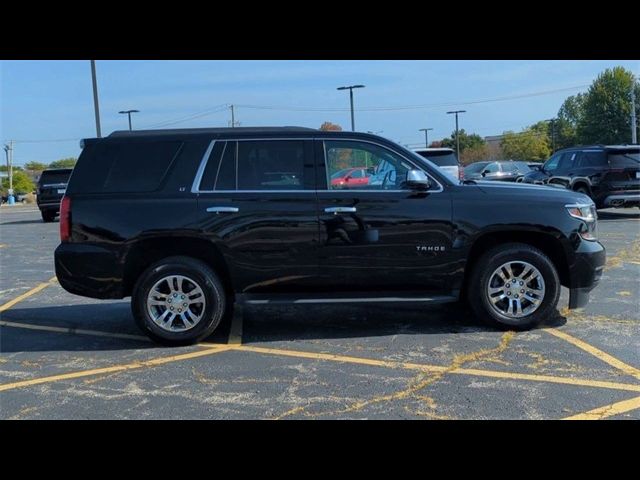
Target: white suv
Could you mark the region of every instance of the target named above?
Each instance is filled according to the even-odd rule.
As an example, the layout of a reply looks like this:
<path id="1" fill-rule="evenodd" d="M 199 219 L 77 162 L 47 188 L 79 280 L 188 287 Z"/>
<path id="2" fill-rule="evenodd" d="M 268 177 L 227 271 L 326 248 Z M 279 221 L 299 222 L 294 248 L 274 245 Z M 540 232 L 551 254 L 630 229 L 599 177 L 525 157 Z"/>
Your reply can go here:
<path id="1" fill-rule="evenodd" d="M 454 150 L 450 148 L 418 148 L 413 150 L 414 152 L 435 164 L 442 170 L 450 176 L 452 176 L 456 181 L 460 179 L 461 169 L 456 155 Z"/>

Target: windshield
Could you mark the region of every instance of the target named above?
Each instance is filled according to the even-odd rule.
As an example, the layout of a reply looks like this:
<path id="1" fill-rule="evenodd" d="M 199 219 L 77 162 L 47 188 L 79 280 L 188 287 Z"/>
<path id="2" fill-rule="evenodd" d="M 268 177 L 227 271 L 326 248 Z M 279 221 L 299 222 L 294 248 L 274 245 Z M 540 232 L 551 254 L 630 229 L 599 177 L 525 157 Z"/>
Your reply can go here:
<path id="1" fill-rule="evenodd" d="M 41 176 L 38 182 L 41 185 L 50 184 L 54 184 L 67 183 L 71 174 L 71 170 L 64 170 L 60 171 L 44 171 Z"/>
<path id="2" fill-rule="evenodd" d="M 489 162 L 476 162 L 474 163 L 469 165 L 464 168 L 465 173 L 468 174 L 480 173 L 483 169 L 483 168 L 489 164 Z"/>
<path id="3" fill-rule="evenodd" d="M 454 152 L 447 150 L 442 151 L 420 151 L 414 152 L 422 157 L 427 159 L 439 166 L 458 166 L 458 161 L 456 157 Z"/>

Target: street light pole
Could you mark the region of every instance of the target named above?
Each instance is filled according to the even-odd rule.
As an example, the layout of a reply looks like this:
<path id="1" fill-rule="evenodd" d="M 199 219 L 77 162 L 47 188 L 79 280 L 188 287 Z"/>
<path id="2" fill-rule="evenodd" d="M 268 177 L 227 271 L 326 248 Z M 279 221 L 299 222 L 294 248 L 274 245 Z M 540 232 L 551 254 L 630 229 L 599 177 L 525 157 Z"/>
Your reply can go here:
<path id="1" fill-rule="evenodd" d="M 122 114 L 126 114 L 128 115 L 128 119 L 129 131 L 133 130 L 132 129 L 131 117 L 131 113 L 139 113 L 139 110 L 129 110 L 125 111 L 120 111 L 117 113 Z"/>
<path id="2" fill-rule="evenodd" d="M 338 87 L 337 90 L 347 90 L 347 88 L 350 92 L 350 100 L 351 122 L 351 127 L 352 131 L 355 131 L 354 109 L 353 90 L 354 89 L 359 88 L 363 88 L 366 86 L 362 85 L 351 85 L 353 86 L 348 86 Z"/>
<path id="3" fill-rule="evenodd" d="M 637 123 L 636 118 L 635 95 L 635 83 L 631 88 L 631 143 L 635 145 L 637 142 Z"/>
<path id="4" fill-rule="evenodd" d="M 455 120 L 456 128 L 455 126 L 456 136 L 456 156 L 458 157 L 458 161 L 460 161 L 460 157 L 459 138 L 459 129 L 458 118 L 458 114 L 462 113 L 466 113 L 466 111 L 464 110 L 459 110 L 455 111 L 450 111 L 445 113 L 450 114 L 455 114 Z"/>
<path id="5" fill-rule="evenodd" d="M 429 147 L 428 138 L 428 131 L 433 130 L 433 128 L 423 128 L 418 131 L 424 131 L 425 135 L 425 147 L 427 148 Z"/>
<path id="6" fill-rule="evenodd" d="M 97 137 L 101 139 L 101 134 L 100 117 L 99 108 L 98 93 L 97 84 L 96 71 L 95 60 L 91 60 L 92 84 L 93 88 L 94 110 L 95 115 L 96 129 Z"/>

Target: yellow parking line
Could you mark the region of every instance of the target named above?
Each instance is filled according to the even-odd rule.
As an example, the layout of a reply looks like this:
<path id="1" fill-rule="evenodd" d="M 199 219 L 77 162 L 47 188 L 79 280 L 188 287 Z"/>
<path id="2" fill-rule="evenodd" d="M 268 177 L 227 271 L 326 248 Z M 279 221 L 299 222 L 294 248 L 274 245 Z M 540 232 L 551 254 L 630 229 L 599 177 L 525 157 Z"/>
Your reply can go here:
<path id="1" fill-rule="evenodd" d="M 175 355 L 125 364 L 95 369 L 74 372 L 26 380 L 4 384 L 0 384 L 0 392 L 9 390 L 65 380 L 85 377 L 130 370 L 152 367 L 169 363 L 216 354 L 230 349 L 231 348 L 223 345 L 218 348 L 209 348 L 184 354 Z"/>
<path id="2" fill-rule="evenodd" d="M 0 326 L 5 327 L 17 328 L 24 329 L 49 332 L 93 336 L 133 340 L 149 342 L 149 338 L 145 336 L 139 335 L 100 331 L 84 329 L 79 329 L 71 327 L 60 327 L 44 325 L 38 325 L 0 320 Z"/>
<path id="3" fill-rule="evenodd" d="M 640 408 L 640 397 L 635 398 L 604 406 L 579 414 L 564 418 L 564 420 L 599 420 L 619 414 L 624 413 Z"/>
<path id="4" fill-rule="evenodd" d="M 51 279 L 46 282 L 41 283 L 35 287 L 28 291 L 22 294 L 10 301 L 0 306 L 0 312 L 4 311 L 12 307 L 16 304 L 35 294 L 39 292 L 45 288 L 51 285 L 57 280 L 56 277 L 52 277 Z"/>
<path id="5" fill-rule="evenodd" d="M 461 368 L 452 370 L 447 367 L 434 365 L 387 361 L 331 354 L 259 347 L 243 345 L 232 348 L 236 350 L 245 351 L 270 355 L 275 355 L 349 363 L 388 368 L 395 368 L 435 373 L 446 372 L 454 374 L 486 377 L 513 380 L 519 380 L 601 388 L 636 392 L 640 392 L 640 385 L 628 384 L 624 383 L 543 375 L 475 369 Z"/>
<path id="6" fill-rule="evenodd" d="M 543 329 L 550 334 L 562 339 L 583 350 L 589 353 L 604 362 L 640 380 L 640 370 L 621 361 L 607 353 L 565 332 L 551 328 Z"/>

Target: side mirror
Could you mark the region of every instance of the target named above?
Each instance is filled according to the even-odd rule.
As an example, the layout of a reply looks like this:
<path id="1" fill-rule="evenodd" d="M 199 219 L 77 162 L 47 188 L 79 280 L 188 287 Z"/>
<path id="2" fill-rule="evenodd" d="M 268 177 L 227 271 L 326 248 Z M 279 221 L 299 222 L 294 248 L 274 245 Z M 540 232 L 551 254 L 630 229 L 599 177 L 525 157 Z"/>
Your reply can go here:
<path id="1" fill-rule="evenodd" d="M 427 190 L 431 187 L 431 183 L 428 176 L 421 170 L 409 170 L 407 173 L 406 185 L 409 189 L 423 191 Z"/>
<path id="2" fill-rule="evenodd" d="M 481 174 L 484 178 L 488 172 L 489 174 L 488 170 L 483 170 L 481 173 Z"/>

